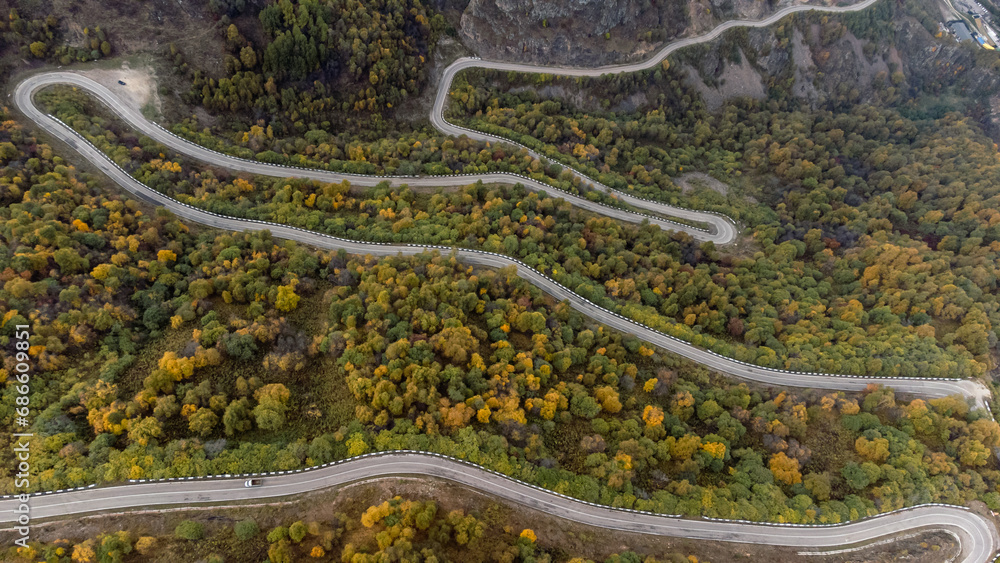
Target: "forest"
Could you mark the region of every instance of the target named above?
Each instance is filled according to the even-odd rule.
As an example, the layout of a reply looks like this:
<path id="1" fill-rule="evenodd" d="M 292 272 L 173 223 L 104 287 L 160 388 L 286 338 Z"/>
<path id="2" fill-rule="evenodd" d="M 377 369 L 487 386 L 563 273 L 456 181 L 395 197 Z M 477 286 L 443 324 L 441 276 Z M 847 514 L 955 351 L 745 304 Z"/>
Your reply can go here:
<path id="1" fill-rule="evenodd" d="M 847 115 L 775 112 L 749 104 L 708 118 L 701 131 L 714 132 L 715 140 L 678 136 L 673 154 L 662 148 L 676 127 L 655 110 L 631 122 L 636 139 L 656 139 L 655 143 L 636 142 L 622 135 L 614 145 L 592 146 L 601 155 L 600 166 L 621 162 L 635 174 L 660 173 L 660 167 L 682 167 L 691 148 L 704 145 L 705 150 L 743 154 L 744 173 L 780 178 L 761 194 L 775 211 L 771 216 L 754 217 L 753 235 L 767 257 L 779 263 L 795 261 L 830 286 L 846 303 L 857 302 L 869 318 L 861 323 L 909 326 L 907 332 L 938 337 L 941 349 L 981 374 L 993 364 L 987 354 L 996 344 L 997 305 L 994 298 L 996 271 L 993 267 L 998 241 L 997 193 L 990 178 L 997 170 L 994 144 L 966 119 L 952 114 L 936 120 L 916 123 L 890 110 L 860 106 Z M 606 121 L 581 116 L 581 121 L 542 113 L 541 104 L 519 104 L 516 110 L 496 110 L 529 123 L 539 121 L 534 130 L 546 129 L 570 139 L 574 127 L 597 145 Z M 780 330 L 765 326 L 763 334 L 780 336 Z M 948 322 L 965 325 L 946 330 Z"/>
<path id="2" fill-rule="evenodd" d="M 592 559 L 576 556 L 560 547 L 545 547 L 535 530 L 528 528 L 517 530 L 507 523 L 500 529 L 490 529 L 487 519 L 496 517 L 490 514 L 477 516 L 460 509 L 444 510 L 433 500 L 415 500 L 398 495 L 352 514 L 340 512 L 327 519 L 314 519 L 289 521 L 269 529 L 262 529 L 258 520 L 251 516 L 224 526 L 203 518 L 178 520 L 169 535 L 141 535 L 127 531 L 106 532 L 77 542 L 61 539 L 28 548 L 7 548 L 5 560 L 53 563 L 119 563 L 136 560 L 136 556 L 152 558 L 167 553 L 177 556 L 196 557 L 207 563 L 264 560 L 274 563 L 292 563 L 296 561 L 341 561 L 355 563 L 411 562 L 416 563 L 439 563 L 475 560 L 499 563 L 597 563 Z M 600 560 L 604 563 L 711 563 L 706 559 L 671 551 L 647 556 L 628 549 Z"/>
<path id="3" fill-rule="evenodd" d="M 859 397 L 760 389 L 726 380 L 593 323 L 561 303 L 553 303 L 510 271 L 473 271 L 445 255 L 378 259 L 315 251 L 261 234 L 194 232 L 164 212 L 144 214 L 138 203 L 107 194 L 9 121 L 4 122 L 2 199 L 4 340 L 15 323 L 33 326 L 32 355 L 52 377 L 33 389 L 32 404 L 40 406 L 34 429 L 46 438 L 36 488 L 51 489 L 127 479 L 293 469 L 377 450 L 408 448 L 446 453 L 585 500 L 667 513 L 795 522 L 840 522 L 920 502 L 981 500 L 999 508 L 998 473 L 989 450 L 1000 443 L 1000 426 L 959 399 L 898 401 L 890 389 L 872 388 Z M 318 186 L 326 197 L 336 198 L 338 186 Z M 13 401 L 3 401 L 3 417 L 11 417 Z"/>
<path id="4" fill-rule="evenodd" d="M 995 144 L 971 118 L 954 113 L 915 119 L 896 109 L 862 104 L 845 111 L 783 109 L 773 101 L 738 100 L 716 113 L 700 112 L 674 70 L 667 67 L 645 75 L 588 81 L 554 79 L 556 84 L 590 87 L 592 92 L 616 91 L 624 98 L 633 90 L 651 88 L 663 100 L 657 109 L 631 114 L 577 110 L 562 101 L 540 99 L 529 91 L 510 92 L 525 81 L 486 73 L 468 79 L 494 85 L 460 88 L 453 92 L 454 111 L 465 114 L 466 125 L 507 136 L 535 147 L 622 189 L 646 184 L 645 194 L 678 197 L 679 188 L 656 189 L 697 161 L 711 173 L 740 182 L 764 205 L 751 207 L 745 202 L 730 202 L 762 249 L 744 268 L 773 284 L 784 263 L 792 268 L 795 287 L 803 272 L 837 300 L 821 300 L 822 312 L 794 295 L 786 304 L 774 302 L 777 287 L 765 292 L 773 303 L 741 319 L 744 342 L 766 345 L 779 355 L 797 356 L 787 343 L 802 343 L 804 334 L 797 332 L 824 317 L 834 331 L 858 320 L 868 336 L 902 331 L 915 344 L 933 337 L 936 347 L 954 362 L 939 372 L 929 365 L 910 370 L 877 352 L 862 358 L 866 373 L 983 374 L 995 365 L 997 315 L 995 253 L 1000 247 Z M 714 193 L 702 194 L 720 206 L 727 199 Z M 775 266 L 762 271 L 761 259 L 769 259 Z"/>
<path id="5" fill-rule="evenodd" d="M 554 161 L 543 164 L 500 145 L 489 147 L 463 139 L 445 140 L 417 131 L 368 143 L 345 133 L 331 134 L 314 121 L 302 136 L 283 136 L 279 122 L 262 120 L 222 143 L 189 121 L 173 130 L 209 147 L 258 160 L 358 173 L 433 174 L 495 170 L 524 172 L 564 190 L 579 191 L 578 182 L 569 182 L 560 164 L 572 165 L 607 184 L 675 204 L 722 211 L 747 225 L 757 252 L 710 261 L 711 249 L 687 249 L 687 259 L 627 272 L 637 289 L 617 292 L 628 299 L 608 299 L 616 260 L 604 259 L 601 273 L 588 267 L 605 249 L 584 247 L 580 270 L 568 239 L 561 246 L 541 239 L 523 249 L 508 242 L 505 251 L 553 269 L 566 285 L 616 308 L 626 307 L 632 317 L 740 359 L 793 369 L 876 375 L 980 377 L 993 367 L 998 323 L 993 256 L 997 235 L 993 145 L 974 121 L 951 112 L 932 119 L 889 103 L 823 110 L 808 109 L 779 94 L 767 101 L 738 100 L 711 114 L 674 65 L 665 64 L 654 71 L 589 80 L 507 76 L 467 71 L 452 88 L 452 118 L 532 146 Z M 601 100 L 622 100 L 637 91 L 646 91 L 656 109 L 629 114 L 592 108 L 580 111 L 557 99 L 538 100 L 533 89 L 548 85 L 582 90 Z M 672 179 L 686 170 L 704 170 L 746 186 L 764 206 L 709 193 L 683 194 Z M 309 218 L 305 226 L 369 240 L 413 240 L 407 216 L 394 221 L 392 238 L 367 225 L 365 234 L 329 219 L 322 209 L 269 215 L 277 220 Z M 869 17 L 822 18 L 831 39 L 852 31 L 865 38 L 884 29 L 893 12 L 882 10 Z M 486 247 L 490 237 L 480 227 L 473 241 L 468 228 L 452 237 L 437 229 L 418 240 Z M 215 203 L 213 209 L 265 218 L 258 205 L 266 194 L 237 196 L 242 208 Z M 491 223 L 489 234 L 525 241 L 528 226 L 499 234 Z M 782 24 L 775 33 L 786 42 L 794 25 Z M 120 145 L 114 155 L 121 165 L 131 161 Z M 746 37 L 736 34 L 722 41 L 737 47 Z M 60 115 L 72 118 L 83 109 L 62 108 Z M 585 195 L 614 204 L 613 199 L 588 190 Z M 138 144 L 127 131 L 115 130 L 132 146 Z M 433 221 L 470 220 L 456 213 Z M 648 257 L 657 253 L 647 245 L 638 246 Z"/>
<path id="6" fill-rule="evenodd" d="M 21 56 L 33 59 L 41 59 L 65 65 L 75 62 L 84 62 L 96 60 L 113 54 L 114 50 L 105 32 L 96 26 L 93 30 L 84 27 L 82 42 L 77 46 L 70 46 L 60 32 L 61 25 L 60 18 L 53 13 L 42 19 L 31 19 L 21 18 L 16 8 L 10 8 L 7 19 L 0 18 L 0 53 L 6 51 L 8 47 L 16 48 Z"/>
<path id="7" fill-rule="evenodd" d="M 387 110 L 418 93 L 426 78 L 427 58 L 446 25 L 441 15 L 425 8 L 419 0 L 282 0 L 264 5 L 257 15 L 266 44 L 255 44 L 247 39 L 235 23 L 225 26 L 228 16 L 222 20 L 228 52 L 225 56 L 226 77 L 216 78 L 204 75 L 199 69 L 187 68 L 191 81 L 188 101 L 216 111 L 273 122 L 273 127 L 305 133 L 305 123 L 336 122 L 343 114 L 361 112 L 376 120 L 381 110 Z M 172 50 L 179 71 L 185 66 L 183 54 Z"/>
<path id="8" fill-rule="evenodd" d="M 80 95 L 63 91 L 48 102 L 58 116 L 75 127 L 123 165 L 136 167 L 135 177 L 154 188 L 214 212 L 285 223 L 359 240 L 457 245 L 508 254 L 542 270 L 585 297 L 676 336 L 736 358 L 771 367 L 867 375 L 937 377 L 982 375 L 992 361 L 987 352 L 997 343 L 990 318 L 997 315 L 997 301 L 973 281 L 996 279 L 987 255 L 960 270 L 954 260 L 924 258 L 918 246 L 884 239 L 876 233 L 860 235 L 838 223 L 802 232 L 809 244 L 776 232 L 780 224 L 760 225 L 756 237 L 765 249 L 741 260 L 719 252 L 712 244 L 698 245 L 683 233 L 669 233 L 652 226 L 629 225 L 579 212 L 559 200 L 515 188 L 472 186 L 459 192 L 430 194 L 379 187 L 354 196 L 347 184 L 338 187 L 275 179 L 230 178 L 167 158 L 159 147 L 147 145 L 111 120 L 88 116 L 93 110 Z M 922 265 L 919 279 L 888 272 L 911 262 Z M 979 314 L 965 313 L 976 302 Z M 939 336 L 937 326 L 953 329 Z M 876 332 L 881 338 L 865 338 Z"/>
<path id="9" fill-rule="evenodd" d="M 36 491 L 153 478 L 297 469 L 374 451 L 416 449 L 451 455 L 582 500 L 661 513 L 795 523 L 838 523 L 925 502 L 1000 504 L 1000 468 L 991 452 L 1000 445 L 1000 425 L 959 398 L 914 399 L 877 385 L 855 394 L 775 389 L 732 381 L 603 326 L 544 295 L 510 270 L 472 269 L 446 253 L 384 258 L 320 251 L 258 233 L 226 233 L 192 225 L 121 194 L 106 179 L 81 171 L 4 109 L 0 115 L 0 346 L 8 346 L 15 324 L 31 325 L 31 357 L 45 375 L 32 385 L 33 432 L 45 438 L 34 458 Z M 209 77 L 173 51 L 173 63 L 193 85 L 186 100 L 225 118 L 214 131 L 194 118 L 171 124 L 174 131 L 207 146 L 248 158 L 359 173 L 420 174 L 517 170 L 575 193 L 581 186 L 563 171 L 569 165 L 615 188 L 679 205 L 725 212 L 746 228 L 740 249 L 720 248 L 647 225 L 622 224 L 573 208 L 553 194 L 479 183 L 453 190 L 354 186 L 241 175 L 188 162 L 129 130 L 79 93 L 55 88 L 37 100 L 150 187 L 215 213 L 279 222 L 358 240 L 430 243 L 495 251 L 524 260 L 590 300 L 694 343 L 744 361 L 788 369 L 884 376 L 981 378 L 992 386 L 1000 313 L 996 296 L 1000 226 L 997 148 L 979 120 L 955 111 L 921 111 L 894 74 L 884 78 L 900 88 L 877 101 L 809 106 L 786 97 L 777 83 L 766 100 L 734 99 L 712 112 L 684 80 L 679 58 L 644 73 L 579 80 L 466 71 L 452 87 L 449 120 L 525 143 L 548 157 L 543 163 L 510 146 L 444 138 L 421 126 L 378 121 L 426 87 L 426 64 L 446 23 L 418 0 L 280 0 L 249 17 L 242 1 L 213 1 L 227 44 L 227 77 Z M 429 501 L 396 499 L 338 521 L 288 524 L 265 533 L 248 524 L 238 530 L 274 563 L 310 557 L 376 562 L 391 552 L 447 561 L 483 527 L 473 514 L 438 514 Z M 204 529 L 180 522 L 172 539 L 108 535 L 35 546 L 25 559 L 117 561 L 163 542 L 203 541 Z M 100 29 L 87 30 L 89 51 L 69 51 L 56 40 L 57 21 L 20 19 L 14 12 L 1 30 L 6 43 L 50 62 L 107 55 Z M 535 544 L 534 532 L 504 539 L 499 561 L 563 560 Z M 727 180 L 732 192 L 682 191 L 679 177 L 694 170 Z M 533 93 L 540 88 L 584 91 L 579 99 L 608 99 L 595 107 Z M 885 14 L 831 28 L 831 36 L 884 25 Z M 7 384 L 0 400 L 0 421 L 12 422 L 15 388 Z M 339 542 L 355 520 L 371 532 L 354 544 Z M 335 128 L 350 119 L 372 119 L 371 134 Z M 0 466 L 0 490 L 13 491 L 13 469 Z M 629 110 L 619 103 L 640 92 L 647 102 Z M 586 197 L 618 205 L 609 195 L 586 190 Z M 5 355 L 0 378 L 12 374 L 14 359 Z M 608 562 L 640 561 L 624 552 Z"/>
<path id="10" fill-rule="evenodd" d="M 527 150 L 517 147 L 482 143 L 466 138 L 446 139 L 423 132 L 396 133 L 370 143 L 347 131 L 331 132 L 311 128 L 303 137 L 281 138 L 271 126 L 253 125 L 248 130 L 235 132 L 228 138 L 197 128 L 196 119 L 186 119 L 174 125 L 170 131 L 192 142 L 235 157 L 269 163 L 353 174 L 378 175 L 441 175 L 503 172 L 524 175 L 559 190 L 582 196 L 605 205 L 636 211 L 633 207 L 612 194 L 587 188 L 579 178 L 557 163 L 543 163 L 531 157 Z M 90 103 L 88 99 L 64 91 L 48 99 L 52 108 L 58 107 L 59 114 L 71 120 L 96 114 L 101 117 L 101 108 Z M 118 153 L 111 155 L 121 165 L 129 164 L 129 154 Z M 114 127 L 114 117 L 97 122 L 102 126 Z M 674 222 L 698 225 L 694 222 L 670 216 Z M 119 132 L 128 137 L 128 130 Z"/>

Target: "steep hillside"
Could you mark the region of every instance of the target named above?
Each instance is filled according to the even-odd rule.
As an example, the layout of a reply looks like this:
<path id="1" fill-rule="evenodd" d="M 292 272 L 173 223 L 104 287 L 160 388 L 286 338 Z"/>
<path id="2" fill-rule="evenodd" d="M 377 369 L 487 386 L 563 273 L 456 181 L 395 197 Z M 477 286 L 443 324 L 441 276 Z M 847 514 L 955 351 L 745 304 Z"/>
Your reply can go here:
<path id="1" fill-rule="evenodd" d="M 471 0 L 462 17 L 459 32 L 465 44 L 485 58 L 587 66 L 615 63 L 642 57 L 650 53 L 667 41 L 681 37 L 703 33 L 723 21 L 734 19 L 760 19 L 785 6 L 800 3 L 828 4 L 830 2 L 808 2 L 736 0 L 625 0 L 618 2 L 594 0 Z"/>
<path id="2" fill-rule="evenodd" d="M 868 11 L 836 19 L 811 13 L 787 18 L 781 24 L 764 29 L 738 30 L 728 33 L 721 41 L 680 51 L 675 60 L 684 72 L 687 85 L 698 91 L 711 111 L 720 108 L 726 100 L 743 97 L 789 101 L 817 108 L 845 110 L 862 103 L 897 107 L 911 118 L 938 117 L 949 111 L 958 111 L 977 119 L 995 139 L 999 130 L 995 108 L 1000 108 L 1000 98 L 994 95 L 1000 80 L 994 55 L 969 43 L 961 44 L 937 32 L 938 9 L 911 2 L 901 6 L 881 2 Z"/>

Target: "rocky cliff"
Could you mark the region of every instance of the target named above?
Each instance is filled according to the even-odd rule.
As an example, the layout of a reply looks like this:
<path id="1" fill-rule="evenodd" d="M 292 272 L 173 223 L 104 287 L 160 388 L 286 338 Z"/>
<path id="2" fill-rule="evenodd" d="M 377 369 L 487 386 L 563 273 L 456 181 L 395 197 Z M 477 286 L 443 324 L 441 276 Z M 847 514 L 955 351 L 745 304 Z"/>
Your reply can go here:
<path id="1" fill-rule="evenodd" d="M 977 58 L 988 58 L 990 54 L 970 44 L 958 44 L 946 36 L 936 37 L 907 8 L 885 5 L 875 11 L 842 18 L 802 15 L 769 28 L 749 30 L 710 44 L 684 50 L 673 59 L 686 71 L 686 82 L 700 93 L 710 109 L 715 109 L 728 99 L 747 96 L 761 99 L 770 94 L 797 98 L 815 107 L 846 108 L 859 104 L 897 105 L 933 114 L 949 110 L 966 112 L 978 105 L 972 114 L 992 113 L 993 128 L 1000 130 L 1000 97 L 986 101 L 998 87 L 1000 65 L 977 64 Z M 915 104 L 909 101 L 922 96 L 923 102 Z"/>
<path id="2" fill-rule="evenodd" d="M 586 65 L 598 65 L 623 60 L 638 51 L 648 51 L 666 35 L 674 36 L 683 31 L 687 23 L 686 5 L 675 0 L 654 2 L 649 0 L 471 0 L 461 19 L 460 33 L 466 45 L 485 58 L 509 60 Z"/>
<path id="3" fill-rule="evenodd" d="M 465 44 L 484 58 L 525 62 L 595 66 L 637 59 L 650 54 L 665 42 L 683 36 L 703 33 L 723 21 L 734 19 L 761 19 L 782 6 L 802 2 L 746 0 L 471 0 L 463 13 L 459 31 Z M 823 0 L 813 0 L 818 3 L 827 3 Z"/>

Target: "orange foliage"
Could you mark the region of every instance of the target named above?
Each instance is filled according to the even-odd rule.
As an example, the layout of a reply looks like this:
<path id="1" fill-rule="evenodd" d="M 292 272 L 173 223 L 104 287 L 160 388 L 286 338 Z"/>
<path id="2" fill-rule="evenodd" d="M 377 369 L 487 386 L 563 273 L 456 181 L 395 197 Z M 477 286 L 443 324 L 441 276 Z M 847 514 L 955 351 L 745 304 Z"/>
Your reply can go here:
<path id="1" fill-rule="evenodd" d="M 802 478 L 799 468 L 799 462 L 797 459 L 788 457 L 784 452 L 780 452 L 771 456 L 769 464 L 769 468 L 774 475 L 775 479 L 789 485 L 800 483 Z"/>
<path id="2" fill-rule="evenodd" d="M 652 405 L 647 405 L 644 409 L 642 416 L 642 418 L 648 427 L 653 427 L 660 426 L 664 419 L 664 413 L 659 407 Z"/>

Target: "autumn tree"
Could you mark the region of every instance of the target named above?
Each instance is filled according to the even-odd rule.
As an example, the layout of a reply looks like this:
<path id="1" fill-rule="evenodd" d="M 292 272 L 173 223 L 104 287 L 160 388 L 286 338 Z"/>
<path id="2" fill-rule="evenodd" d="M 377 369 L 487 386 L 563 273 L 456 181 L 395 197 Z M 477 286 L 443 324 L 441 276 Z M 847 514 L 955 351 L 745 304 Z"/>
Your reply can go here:
<path id="1" fill-rule="evenodd" d="M 784 452 L 779 452 L 771 456 L 769 463 L 769 468 L 776 479 L 788 485 L 793 485 L 802 482 L 802 477 L 799 471 L 799 463 L 797 459 L 788 457 Z"/>
<path id="2" fill-rule="evenodd" d="M 264 430 L 277 430 L 284 426 L 290 393 L 288 389 L 282 384 L 269 384 L 256 391 L 254 395 L 258 403 L 253 410 L 253 414 L 259 427 Z"/>

